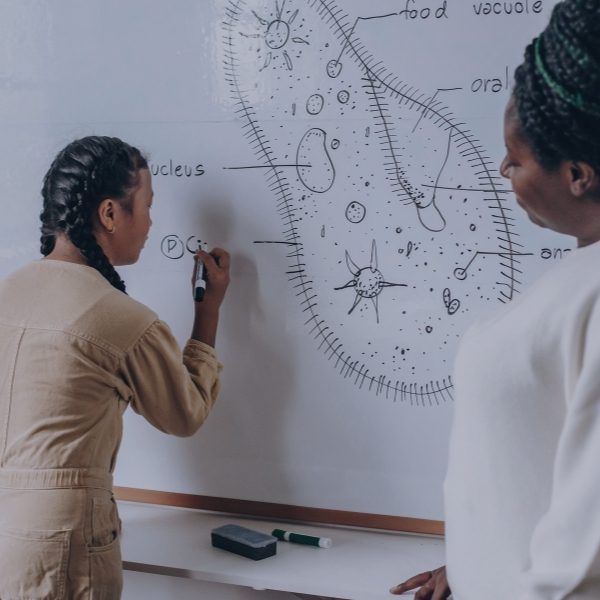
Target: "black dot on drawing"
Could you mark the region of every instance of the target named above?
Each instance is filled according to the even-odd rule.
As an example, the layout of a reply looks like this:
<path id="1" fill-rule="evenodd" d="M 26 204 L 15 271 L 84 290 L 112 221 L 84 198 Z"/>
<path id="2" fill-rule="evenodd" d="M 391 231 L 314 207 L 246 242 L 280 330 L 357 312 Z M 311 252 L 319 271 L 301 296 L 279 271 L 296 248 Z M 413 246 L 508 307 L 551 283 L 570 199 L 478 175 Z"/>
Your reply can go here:
<path id="1" fill-rule="evenodd" d="M 349 101 L 350 97 L 349 91 L 345 90 L 340 90 L 337 95 L 337 98 L 340 103 L 345 104 Z"/>
<path id="2" fill-rule="evenodd" d="M 316 93 L 309 96 L 309 97 L 306 103 L 306 111 L 312 115 L 316 115 L 320 113 L 323 108 L 324 104 L 324 99 L 322 95 Z"/>
<path id="3" fill-rule="evenodd" d="M 346 208 L 345 215 L 348 221 L 355 223 L 360 223 L 364 219 L 366 214 L 366 210 L 365 206 L 360 203 L 356 201 L 351 201 Z"/>
<path id="4" fill-rule="evenodd" d="M 331 142 L 331 148 L 334 150 L 338 149 L 340 145 L 340 141 L 337 139 L 333 139 Z"/>
<path id="5" fill-rule="evenodd" d="M 425 327 L 425 331 L 428 333 L 431 333 L 433 331 L 433 327 L 428 325 L 428 326 Z"/>
<path id="6" fill-rule="evenodd" d="M 336 78 L 340 75 L 342 68 L 342 63 L 335 59 L 331 59 L 327 64 L 326 69 L 327 75 L 332 78 Z"/>
<path id="7" fill-rule="evenodd" d="M 476 225 L 474 224 L 470 224 L 469 228 L 471 231 L 475 231 L 476 229 Z"/>

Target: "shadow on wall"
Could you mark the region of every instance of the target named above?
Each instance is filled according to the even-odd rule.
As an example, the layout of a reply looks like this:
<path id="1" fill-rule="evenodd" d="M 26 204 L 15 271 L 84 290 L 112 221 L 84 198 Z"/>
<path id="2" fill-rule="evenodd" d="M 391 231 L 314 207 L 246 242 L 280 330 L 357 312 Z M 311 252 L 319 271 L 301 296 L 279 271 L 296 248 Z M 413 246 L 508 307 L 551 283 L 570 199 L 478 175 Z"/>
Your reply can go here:
<path id="1" fill-rule="evenodd" d="M 243 250 L 243 240 L 236 239 L 236 232 L 244 232 L 244 239 L 248 240 L 252 226 L 238 222 L 240 211 L 233 210 L 231 199 L 225 194 L 214 194 L 203 199 L 197 220 L 208 240 L 227 249 L 237 248 L 231 252 L 231 283 L 221 311 L 217 347 L 219 358 L 224 364 L 221 394 L 213 413 L 199 434 L 193 449 L 186 448 L 185 462 L 190 473 L 195 474 L 204 490 L 225 490 L 206 494 L 250 500 L 278 501 L 265 496 L 265 482 L 284 497 L 288 496 L 289 486 L 281 465 L 285 465 L 286 443 L 284 434 L 290 405 L 286 400 L 295 384 L 293 355 L 285 350 L 285 310 L 276 315 L 267 314 L 261 302 L 261 277 L 270 272 L 275 277 L 285 276 L 284 253 L 274 253 L 268 271 L 259 272 L 253 246 Z M 211 454 L 205 459 L 209 467 L 199 470 L 195 459 L 202 450 Z"/>

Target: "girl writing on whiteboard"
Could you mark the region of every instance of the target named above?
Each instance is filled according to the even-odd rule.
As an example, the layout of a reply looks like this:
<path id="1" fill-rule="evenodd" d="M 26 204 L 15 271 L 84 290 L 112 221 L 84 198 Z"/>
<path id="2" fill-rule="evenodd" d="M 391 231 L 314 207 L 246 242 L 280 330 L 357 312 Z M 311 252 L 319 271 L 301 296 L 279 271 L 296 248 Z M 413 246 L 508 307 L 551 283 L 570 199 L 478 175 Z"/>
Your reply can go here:
<path id="1" fill-rule="evenodd" d="M 420 600 L 441 600 L 453 594 L 455 600 L 590 600 L 600 598 L 600 219 L 600 2 L 596 0 L 567 0 L 556 5 L 548 27 L 527 47 L 523 64 L 516 70 L 514 90 L 504 116 L 506 154 L 499 171 L 510 180 L 518 203 L 535 224 L 574 237 L 578 247 L 523 294 L 488 321 L 476 323 L 463 338 L 455 364 L 456 406 L 445 486 L 447 567 L 415 576 L 392 590 L 396 595 L 419 587 L 414 597 Z"/>
<path id="2" fill-rule="evenodd" d="M 195 259 L 203 262 L 209 278 L 203 302 L 195 302 L 195 318 L 190 339 L 181 352 L 168 327 L 150 309 L 129 297 L 114 266 L 136 263 L 148 235 L 153 192 L 147 162 L 138 150 L 116 138 L 88 137 L 71 143 L 57 155 L 44 179 L 41 248 L 44 258 L 22 268 L 0 283 L 0 598 L 79 599 L 119 599 L 123 580 L 119 541 L 120 524 L 112 492 L 112 475 L 122 434 L 122 415 L 128 405 L 162 431 L 181 436 L 192 435 L 206 419 L 218 394 L 220 365 L 213 350 L 220 308 L 229 280 L 229 258 L 226 251 L 198 252 Z"/>

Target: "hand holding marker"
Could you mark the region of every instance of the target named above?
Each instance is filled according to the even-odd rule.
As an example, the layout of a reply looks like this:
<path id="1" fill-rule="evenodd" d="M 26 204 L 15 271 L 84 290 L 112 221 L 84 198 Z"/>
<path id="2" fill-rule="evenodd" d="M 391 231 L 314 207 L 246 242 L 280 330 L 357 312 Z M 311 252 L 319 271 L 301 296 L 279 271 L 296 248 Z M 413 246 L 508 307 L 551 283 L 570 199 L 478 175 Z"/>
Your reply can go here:
<path id="1" fill-rule="evenodd" d="M 196 309 L 206 313 L 217 313 L 223 301 L 230 279 L 229 269 L 230 265 L 230 255 L 224 249 L 216 247 L 209 251 L 205 250 L 206 246 L 205 242 L 198 242 L 198 248 L 194 256 L 195 262 L 191 280 L 193 298 L 196 304 Z"/>

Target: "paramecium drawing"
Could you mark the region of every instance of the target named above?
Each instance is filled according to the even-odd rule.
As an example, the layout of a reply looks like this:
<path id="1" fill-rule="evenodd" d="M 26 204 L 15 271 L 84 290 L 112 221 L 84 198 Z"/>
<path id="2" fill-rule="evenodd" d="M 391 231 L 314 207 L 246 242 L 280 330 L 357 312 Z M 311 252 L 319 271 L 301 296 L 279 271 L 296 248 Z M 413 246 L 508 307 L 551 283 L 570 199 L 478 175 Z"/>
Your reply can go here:
<path id="1" fill-rule="evenodd" d="M 257 252 L 285 252 L 288 267 L 285 274 L 298 299 L 298 310 L 317 349 L 343 377 L 366 392 L 414 405 L 438 405 L 452 399 L 451 368 L 459 337 L 484 304 L 510 301 L 518 290 L 522 256 L 527 255 L 519 241 L 499 171 L 467 124 L 452 116 L 452 91 L 438 88 L 423 92 L 402 79 L 402 63 L 386 64 L 374 58 L 360 36 L 366 20 L 387 18 L 391 15 L 347 15 L 342 4 L 327 0 L 228 0 L 223 21 L 223 67 L 237 120 L 272 193 L 273 208 L 282 218 L 279 244 L 254 246 Z"/>

